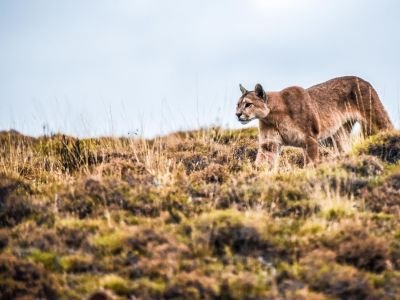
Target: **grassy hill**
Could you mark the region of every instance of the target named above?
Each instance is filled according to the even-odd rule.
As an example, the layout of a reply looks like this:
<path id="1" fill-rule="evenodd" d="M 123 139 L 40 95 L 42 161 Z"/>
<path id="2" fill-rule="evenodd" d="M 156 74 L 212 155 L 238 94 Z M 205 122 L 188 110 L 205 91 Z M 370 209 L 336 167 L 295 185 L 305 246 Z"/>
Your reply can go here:
<path id="1" fill-rule="evenodd" d="M 400 299 L 400 132 L 387 133 L 359 142 L 347 156 L 335 157 L 325 150 L 323 162 L 315 168 L 302 168 L 302 155 L 297 149 L 287 148 L 283 153 L 279 172 L 269 173 L 254 166 L 257 147 L 257 131 L 253 129 L 230 131 L 217 128 L 190 132 L 181 132 L 151 140 L 115 138 L 81 139 L 60 135 L 36 138 L 24 136 L 14 131 L 0 133 L 0 299 L 162 299 Z"/>

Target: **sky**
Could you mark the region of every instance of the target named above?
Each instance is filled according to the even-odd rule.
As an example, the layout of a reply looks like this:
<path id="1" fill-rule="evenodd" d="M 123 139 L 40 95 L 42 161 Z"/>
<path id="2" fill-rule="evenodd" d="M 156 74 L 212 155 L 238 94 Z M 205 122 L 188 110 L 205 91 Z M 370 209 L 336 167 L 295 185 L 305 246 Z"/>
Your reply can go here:
<path id="1" fill-rule="evenodd" d="M 153 137 L 175 131 L 211 126 L 235 128 L 243 127 L 234 116 L 236 103 L 240 95 L 239 82 L 250 90 L 259 82 L 268 91 L 276 91 L 291 85 L 308 87 L 338 76 L 357 75 L 367 80 L 374 86 L 397 128 L 400 124 L 400 1 L 394 0 L 105 0 L 0 0 L 0 130 L 15 129 L 29 135 L 60 132 L 81 137 L 107 135 Z M 257 126 L 255 121 L 248 126 Z"/>

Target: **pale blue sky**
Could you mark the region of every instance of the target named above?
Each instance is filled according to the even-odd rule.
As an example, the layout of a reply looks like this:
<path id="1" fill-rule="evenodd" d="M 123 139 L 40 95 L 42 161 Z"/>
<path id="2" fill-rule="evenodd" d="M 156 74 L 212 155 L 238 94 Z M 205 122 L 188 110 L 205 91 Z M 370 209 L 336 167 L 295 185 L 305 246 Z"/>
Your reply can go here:
<path id="1" fill-rule="evenodd" d="M 0 130 L 14 128 L 28 134 L 41 134 L 45 123 L 53 133 L 59 131 L 80 136 L 139 133 L 149 136 L 167 133 L 171 131 L 215 124 L 232 127 L 241 127 L 234 117 L 235 104 L 240 94 L 238 87 L 240 82 L 250 89 L 259 81 L 268 90 L 278 90 L 290 85 L 309 86 L 340 75 L 358 75 L 371 82 L 377 90 L 392 119 L 398 128 L 400 115 L 400 0 L 205 0 L 199 1 L 175 0 L 0 0 Z"/>

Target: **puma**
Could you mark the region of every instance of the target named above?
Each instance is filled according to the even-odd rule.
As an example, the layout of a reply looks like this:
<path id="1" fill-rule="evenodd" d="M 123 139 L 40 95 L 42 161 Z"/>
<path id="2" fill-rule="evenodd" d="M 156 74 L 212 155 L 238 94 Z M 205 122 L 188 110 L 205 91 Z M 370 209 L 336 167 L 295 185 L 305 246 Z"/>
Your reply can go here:
<path id="1" fill-rule="evenodd" d="M 240 84 L 242 94 L 237 104 L 236 114 L 239 121 L 245 124 L 255 119 L 259 119 L 259 148 L 256 160 L 257 165 L 266 163 L 271 166 L 276 164 L 280 154 L 281 146 L 291 146 L 304 148 L 305 164 L 313 164 L 319 160 L 319 144 L 328 140 L 332 141 L 340 151 L 344 151 L 343 136 L 349 135 L 356 121 L 361 124 L 362 132 L 364 136 L 372 135 L 384 130 L 391 130 L 393 126 L 375 90 L 369 82 L 354 76 L 346 76 L 333 79 L 306 89 L 296 86 L 289 87 L 277 92 L 265 92 L 260 84 L 256 85 L 254 91 L 248 91 Z"/>

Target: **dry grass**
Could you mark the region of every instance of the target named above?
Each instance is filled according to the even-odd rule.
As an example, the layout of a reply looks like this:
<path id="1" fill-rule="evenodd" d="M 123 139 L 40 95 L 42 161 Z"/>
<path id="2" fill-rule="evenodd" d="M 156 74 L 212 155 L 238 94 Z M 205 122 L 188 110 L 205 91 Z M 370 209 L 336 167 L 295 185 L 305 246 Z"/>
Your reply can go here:
<path id="1" fill-rule="evenodd" d="M 253 166 L 257 150 L 257 129 L 227 130 L 216 128 L 189 132 L 180 132 L 151 140 L 116 138 L 78 139 L 61 135 L 33 138 L 14 132 L 0 132 L 0 299 L 26 298 L 67 299 L 135 299 L 396 299 L 400 292 L 400 185 L 400 132 L 392 132 L 376 136 L 358 143 L 349 155 L 339 157 L 326 148 L 322 149 L 323 162 L 314 168 L 302 168 L 302 153 L 296 148 L 284 148 L 278 172 L 271 172 Z"/>

